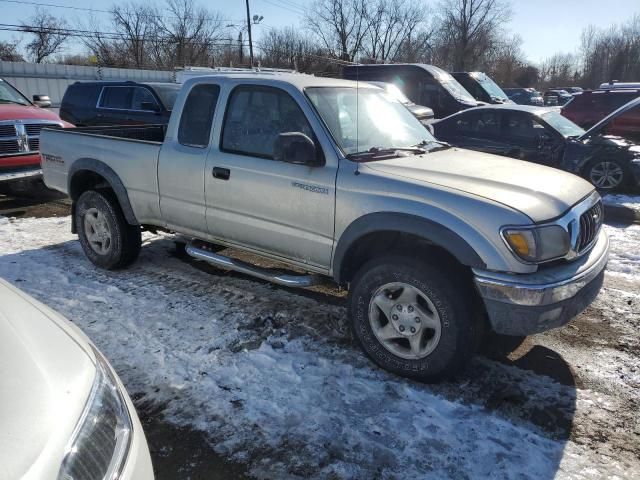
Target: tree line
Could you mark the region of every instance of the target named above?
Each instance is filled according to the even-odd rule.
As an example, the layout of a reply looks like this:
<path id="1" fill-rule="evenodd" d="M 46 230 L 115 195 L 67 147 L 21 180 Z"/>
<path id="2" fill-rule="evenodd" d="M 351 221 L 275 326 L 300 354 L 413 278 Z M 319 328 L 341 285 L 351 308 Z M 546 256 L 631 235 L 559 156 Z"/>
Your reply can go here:
<path id="1" fill-rule="evenodd" d="M 442 0 L 429 2 L 410 0 L 313 0 L 298 26 L 275 28 L 265 25 L 253 26 L 261 32 L 254 44 L 256 63 L 264 67 L 286 68 L 322 75 L 338 75 L 343 65 L 353 63 L 431 63 L 449 71 L 484 71 L 504 86 L 531 86 L 576 85 L 592 88 L 607 80 L 640 81 L 640 15 L 636 15 L 623 24 L 604 29 L 589 27 L 583 31 L 579 50 L 571 53 L 555 53 L 537 65 L 530 63 L 523 51 L 521 38 L 505 29 L 512 17 L 514 4 L 507 0 Z M 115 5 L 109 11 L 109 21 L 105 26 L 90 18 L 74 29 L 67 22 L 41 9 L 16 28 L 28 39 L 22 48 L 15 42 L 0 42 L 0 58 L 4 60 L 85 64 L 133 68 L 171 69 L 187 66 L 248 66 L 247 22 L 234 25 L 226 22 L 221 13 L 198 5 L 192 0 L 166 0 L 164 7 L 136 1 Z M 84 47 L 85 54 L 64 55 L 60 52 L 73 41 Z"/>

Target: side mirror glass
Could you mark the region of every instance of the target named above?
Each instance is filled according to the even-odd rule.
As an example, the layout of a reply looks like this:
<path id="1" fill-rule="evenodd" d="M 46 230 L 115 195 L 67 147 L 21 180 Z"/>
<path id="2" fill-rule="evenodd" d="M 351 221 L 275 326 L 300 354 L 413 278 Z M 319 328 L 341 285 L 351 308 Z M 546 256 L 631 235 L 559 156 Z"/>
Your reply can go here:
<path id="1" fill-rule="evenodd" d="M 275 143 L 274 154 L 275 159 L 289 163 L 298 164 L 303 164 L 311 166 L 319 166 L 318 155 L 317 149 L 313 141 L 306 135 L 300 132 L 286 132 L 278 135 Z"/>
<path id="2" fill-rule="evenodd" d="M 51 107 L 51 103 L 50 98 L 48 95 L 43 95 L 37 94 L 39 95 L 33 95 L 32 100 L 33 98 L 33 103 L 37 106 L 43 108 L 47 108 Z"/>

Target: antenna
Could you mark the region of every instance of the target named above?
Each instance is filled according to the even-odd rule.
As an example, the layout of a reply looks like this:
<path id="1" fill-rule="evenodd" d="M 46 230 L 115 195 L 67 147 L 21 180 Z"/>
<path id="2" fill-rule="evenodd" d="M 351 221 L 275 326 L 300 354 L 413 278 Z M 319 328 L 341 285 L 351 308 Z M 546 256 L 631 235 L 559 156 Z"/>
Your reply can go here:
<path id="1" fill-rule="evenodd" d="M 358 152 L 360 147 L 359 146 L 359 66 L 356 66 L 356 151 Z M 359 162 L 356 162 L 356 169 L 353 175 L 359 175 Z"/>

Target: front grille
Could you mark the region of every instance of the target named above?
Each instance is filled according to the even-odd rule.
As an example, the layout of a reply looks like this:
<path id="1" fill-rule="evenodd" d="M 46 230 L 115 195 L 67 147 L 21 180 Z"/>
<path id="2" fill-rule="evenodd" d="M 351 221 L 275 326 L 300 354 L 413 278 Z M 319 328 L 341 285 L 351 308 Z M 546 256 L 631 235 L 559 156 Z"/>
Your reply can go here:
<path id="1" fill-rule="evenodd" d="M 603 221 L 603 208 L 601 200 L 580 216 L 580 228 L 576 246 L 576 250 L 579 254 L 591 245 L 598 234 Z"/>
<path id="2" fill-rule="evenodd" d="M 13 124 L 3 124 L 5 125 L 0 125 L 0 137 L 15 137 L 16 135 L 16 130 Z"/>
<path id="3" fill-rule="evenodd" d="M 32 136 L 37 136 L 41 133 L 40 132 L 45 125 L 43 124 L 25 124 L 25 128 L 27 135 Z"/>
<path id="4" fill-rule="evenodd" d="M 16 154 L 21 154 L 38 153 L 39 149 L 39 137 L 43 128 L 62 128 L 59 124 L 46 122 L 25 124 L 19 122 L 14 124 L 4 124 L 0 125 L 0 155 L 4 156 Z"/>
<path id="5" fill-rule="evenodd" d="M 17 139 L 13 139 L 9 140 L 0 140 L 0 155 L 9 154 L 13 154 L 20 153 L 19 145 Z"/>

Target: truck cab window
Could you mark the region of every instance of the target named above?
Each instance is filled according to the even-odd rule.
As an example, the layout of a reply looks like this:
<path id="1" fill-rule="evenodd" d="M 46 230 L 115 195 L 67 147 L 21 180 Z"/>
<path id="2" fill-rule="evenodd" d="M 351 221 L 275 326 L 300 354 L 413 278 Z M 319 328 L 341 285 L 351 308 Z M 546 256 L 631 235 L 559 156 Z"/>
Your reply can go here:
<path id="1" fill-rule="evenodd" d="M 298 105 L 288 93 L 277 88 L 256 86 L 237 87 L 232 93 L 228 105 L 224 123 L 221 147 L 224 151 L 273 159 L 275 142 L 281 133 L 296 132 L 302 132 L 310 138 L 314 138 L 312 130 L 304 114 Z"/>
<path id="2" fill-rule="evenodd" d="M 193 147 L 204 148 L 208 146 L 215 109 L 219 94 L 220 89 L 218 85 L 208 84 L 202 84 L 192 88 L 188 95 L 180 118 L 180 122 L 178 132 L 178 140 L 180 144 Z"/>

